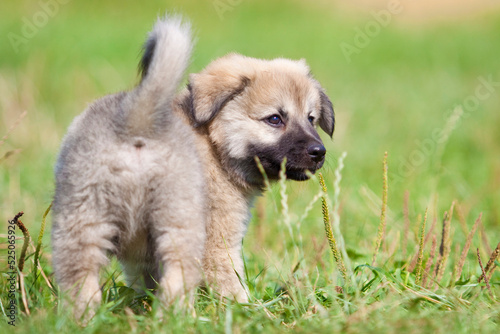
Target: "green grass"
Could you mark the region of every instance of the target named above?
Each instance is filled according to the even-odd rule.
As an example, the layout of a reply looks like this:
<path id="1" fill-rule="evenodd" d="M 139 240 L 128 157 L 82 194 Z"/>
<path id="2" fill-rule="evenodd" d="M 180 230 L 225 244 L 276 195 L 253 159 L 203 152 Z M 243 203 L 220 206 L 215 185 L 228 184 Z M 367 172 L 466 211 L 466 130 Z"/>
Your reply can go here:
<path id="1" fill-rule="evenodd" d="M 74 332 L 104 333 L 143 332 L 322 332 L 371 333 L 376 332 L 497 333 L 500 329 L 500 270 L 496 269 L 489 282 L 494 298 L 483 283 L 476 283 L 482 272 L 476 254 L 477 247 L 484 265 L 499 241 L 500 207 L 500 87 L 496 87 L 471 110 L 465 103 L 481 84 L 480 77 L 500 82 L 500 42 L 500 13 L 443 24 L 410 25 L 391 23 L 348 63 L 339 46 L 341 42 L 353 43 L 356 27 L 362 28 L 372 18 L 348 16 L 327 3 L 311 5 L 305 1 L 243 1 L 219 18 L 211 1 L 183 1 L 117 2 L 91 1 L 62 4 L 55 15 L 16 54 L 7 38 L 9 32 L 20 33 L 24 18 L 31 19 L 41 8 L 37 1 L 11 1 L 1 6 L 0 19 L 0 138 L 13 126 L 23 111 L 28 112 L 0 146 L 0 299 L 2 303 L 0 331 L 25 333 Z M 346 265 L 349 285 L 342 279 L 325 235 L 321 203 L 322 188 L 316 180 L 300 183 L 277 184 L 257 202 L 244 245 L 247 281 L 252 297 L 248 306 L 220 300 L 209 291 L 199 291 L 195 317 L 168 310 L 162 322 L 156 316 L 157 305 L 153 296 L 137 296 L 125 287 L 120 267 L 116 262 L 102 273 L 105 302 L 90 326 L 82 329 L 66 315 L 51 284 L 50 218 L 43 234 L 39 260 L 47 279 L 32 267 L 43 215 L 51 201 L 54 188 L 52 170 L 60 142 L 71 120 L 90 102 L 105 94 L 133 87 L 138 78 L 135 71 L 142 43 L 156 16 L 169 8 L 185 14 L 192 20 L 198 39 L 190 71 L 197 72 L 214 59 L 231 51 L 262 58 L 284 57 L 305 59 L 334 102 L 338 124 L 333 141 L 324 136 L 329 155 L 322 171 L 328 191 L 324 199 L 329 206 L 335 240 Z M 28 314 L 19 295 L 16 327 L 9 326 L 3 312 L 7 304 L 7 221 L 20 211 L 32 238 L 23 272 Z M 447 245 L 450 250 L 440 282 L 433 281 L 436 263 L 439 259 L 443 217 L 455 200 Z M 388 151 L 388 193 L 385 214 L 386 226 L 374 267 L 372 261 L 380 222 L 384 185 L 381 160 Z M 482 221 L 472 239 L 459 280 L 452 279 L 472 227 L 482 211 Z M 422 257 L 418 259 L 422 220 L 428 209 Z M 425 276 L 434 237 L 437 243 L 429 278 Z M 347 152 L 341 177 L 335 173 L 342 152 Z M 416 272 L 407 271 L 414 260 L 423 276 L 416 285 Z M 22 246 L 22 233 L 18 229 L 17 254 L 19 258 Z M 410 194 L 405 210 L 405 192 Z"/>

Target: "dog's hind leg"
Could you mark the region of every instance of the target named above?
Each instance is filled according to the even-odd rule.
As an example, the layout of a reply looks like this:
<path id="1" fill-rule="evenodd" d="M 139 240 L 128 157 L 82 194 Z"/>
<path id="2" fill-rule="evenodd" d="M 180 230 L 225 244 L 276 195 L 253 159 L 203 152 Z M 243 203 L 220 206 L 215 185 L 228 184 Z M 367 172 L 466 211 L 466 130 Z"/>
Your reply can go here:
<path id="1" fill-rule="evenodd" d="M 73 307 L 73 314 L 78 320 L 84 315 L 84 322 L 88 321 L 94 314 L 101 301 L 101 291 L 99 285 L 99 269 L 108 262 L 107 252 L 111 251 L 114 246 L 112 240 L 117 227 L 99 219 L 94 219 L 95 215 L 73 213 L 66 216 L 56 205 L 54 213 L 54 223 L 52 232 L 53 248 L 53 266 L 56 278 L 62 290 L 64 298 L 68 298 L 67 302 Z"/>
<path id="2" fill-rule="evenodd" d="M 163 190 L 169 188 L 169 192 L 159 191 L 152 196 L 155 200 L 155 208 L 149 216 L 156 247 L 156 252 L 155 256 L 158 260 L 158 271 L 160 275 L 160 298 L 168 305 L 178 298 L 182 301 L 186 294 L 190 293 L 200 284 L 202 277 L 202 260 L 206 235 L 203 188 L 197 186 L 196 175 L 183 175 L 178 178 L 191 179 L 185 183 L 179 180 L 155 188 Z M 190 185 L 184 188 L 183 185 Z"/>

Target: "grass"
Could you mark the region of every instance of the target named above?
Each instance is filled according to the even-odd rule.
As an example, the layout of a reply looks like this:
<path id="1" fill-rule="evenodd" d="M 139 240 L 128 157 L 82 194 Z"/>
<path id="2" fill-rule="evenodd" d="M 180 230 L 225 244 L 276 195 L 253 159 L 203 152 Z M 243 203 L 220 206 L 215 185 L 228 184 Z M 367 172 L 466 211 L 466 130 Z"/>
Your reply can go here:
<path id="1" fill-rule="evenodd" d="M 1 332 L 87 332 L 91 333 L 194 332 L 238 333 L 257 332 L 375 332 L 498 333 L 500 326 L 498 251 L 500 215 L 500 118 L 499 61 L 500 13 L 443 24 L 408 25 L 392 22 L 348 63 L 339 48 L 341 41 L 352 43 L 357 28 L 362 28 L 372 18 L 346 15 L 325 2 L 313 5 L 304 1 L 242 1 L 219 17 L 210 1 L 151 1 L 146 4 L 123 1 L 118 9 L 115 1 L 91 1 L 62 4 L 55 15 L 16 53 L 6 38 L 0 47 L 0 249 Z M 59 145 L 69 123 L 89 102 L 108 93 L 130 88 L 137 80 L 135 69 L 142 40 L 158 14 L 169 8 L 187 14 L 199 36 L 190 71 L 197 72 L 213 59 L 231 51 L 264 58 L 278 57 L 306 58 L 312 71 L 333 99 L 338 123 L 333 142 L 324 136 L 329 154 L 321 172 L 328 192 L 324 193 L 316 179 L 301 183 L 276 184 L 257 202 L 244 244 L 246 279 L 252 298 L 247 306 L 219 299 L 209 290 L 199 290 L 195 317 L 168 310 L 162 322 L 158 317 L 156 299 L 150 295 L 138 296 L 125 286 L 122 272 L 116 261 L 102 272 L 103 306 L 90 326 L 81 329 L 65 312 L 59 301 L 51 270 L 50 215 L 43 229 L 44 214 L 52 201 L 53 183 L 52 171 Z M 24 269 L 17 273 L 17 304 L 19 312 L 15 328 L 7 325 L 9 275 L 7 270 L 8 221 L 23 210 L 22 221 L 32 237 L 27 247 Z M 0 15 L 0 36 L 22 31 L 23 17 L 29 19 L 41 8 L 37 1 L 12 1 L 3 5 Z M 321 201 L 323 195 L 339 256 L 345 263 L 347 280 L 343 279 L 325 236 Z M 386 223 L 378 251 L 373 250 L 382 220 Z M 388 152 L 386 181 L 380 168 L 384 151 Z M 18 229 L 16 249 L 18 260 L 21 256 L 23 237 Z M 484 97 L 475 106 L 469 103 L 478 89 Z M 483 274 L 476 250 L 487 261 Z M 489 91 L 483 84 L 491 78 L 494 83 Z M 428 209 L 426 224 L 422 215 Z"/>

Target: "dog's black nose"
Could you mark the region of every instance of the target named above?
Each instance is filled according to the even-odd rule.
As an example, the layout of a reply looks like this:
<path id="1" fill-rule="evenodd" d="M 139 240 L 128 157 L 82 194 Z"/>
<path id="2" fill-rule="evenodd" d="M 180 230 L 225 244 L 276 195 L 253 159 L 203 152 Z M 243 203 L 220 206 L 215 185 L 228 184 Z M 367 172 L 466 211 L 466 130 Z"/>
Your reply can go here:
<path id="1" fill-rule="evenodd" d="M 324 146 L 320 144 L 314 144 L 310 146 L 309 146 L 307 150 L 308 153 L 312 160 L 316 162 L 321 162 L 323 159 L 326 153 L 326 150 Z"/>

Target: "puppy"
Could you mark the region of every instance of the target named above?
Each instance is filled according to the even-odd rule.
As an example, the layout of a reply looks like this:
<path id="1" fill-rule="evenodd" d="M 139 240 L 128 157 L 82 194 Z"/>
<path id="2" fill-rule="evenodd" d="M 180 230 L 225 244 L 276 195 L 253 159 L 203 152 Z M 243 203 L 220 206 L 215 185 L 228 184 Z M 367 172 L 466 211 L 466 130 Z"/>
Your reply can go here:
<path id="1" fill-rule="evenodd" d="M 64 140 L 56 168 L 56 191 L 53 210 L 53 262 L 57 281 L 75 303 L 75 315 L 82 315 L 88 303 L 94 308 L 100 300 L 98 269 L 107 263 L 107 253 L 116 254 L 122 263 L 130 285 L 139 288 L 153 288 L 158 282 L 162 298 L 168 303 L 190 291 L 201 282 L 202 276 L 224 296 L 232 297 L 241 302 L 249 301 L 245 287 L 239 278 L 243 277 L 242 242 L 250 216 L 249 210 L 254 200 L 264 189 L 264 178 L 257 165 L 259 160 L 269 180 L 278 180 L 281 163 L 286 159 L 286 177 L 295 180 L 305 180 L 323 165 L 326 150 L 314 127 L 318 126 L 332 137 L 335 123 L 332 104 L 320 85 L 311 75 L 305 62 L 284 59 L 262 60 L 231 54 L 213 62 L 202 72 L 190 75 L 188 86 L 175 97 L 175 92 L 188 62 L 191 46 L 189 27 L 176 18 L 166 18 L 157 22 L 146 44 L 140 66 L 142 74 L 141 83 L 131 92 L 108 96 L 96 102 L 72 123 Z"/>

